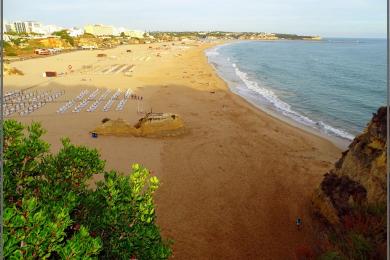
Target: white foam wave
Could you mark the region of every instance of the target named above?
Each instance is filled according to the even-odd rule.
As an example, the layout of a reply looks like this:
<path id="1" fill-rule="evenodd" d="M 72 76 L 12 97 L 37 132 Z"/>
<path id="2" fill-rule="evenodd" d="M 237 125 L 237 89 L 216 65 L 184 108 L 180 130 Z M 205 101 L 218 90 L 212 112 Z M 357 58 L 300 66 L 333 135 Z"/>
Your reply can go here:
<path id="1" fill-rule="evenodd" d="M 335 128 L 321 121 L 320 120 L 318 124 L 322 127 L 321 128 L 328 134 L 331 134 L 336 135 L 349 140 L 353 140 L 354 138 L 354 136 L 345 131 Z"/>
<path id="2" fill-rule="evenodd" d="M 237 75 L 244 83 L 247 88 L 251 90 L 260 95 L 275 108 L 284 115 L 295 120 L 296 121 L 307 126 L 318 128 L 327 134 L 334 135 L 347 139 L 351 140 L 355 137 L 343 130 L 338 129 L 326 124 L 322 121 L 316 122 L 305 116 L 293 110 L 289 104 L 279 99 L 277 95 L 272 91 L 266 88 L 262 87 L 256 82 L 249 79 L 247 73 L 240 71 L 236 64 L 232 63 L 232 67 L 234 68 Z"/>
<path id="3" fill-rule="evenodd" d="M 218 56 L 220 53 L 218 51 L 219 48 L 212 48 L 214 49 L 210 49 L 206 51 L 206 55 L 209 56 Z"/>

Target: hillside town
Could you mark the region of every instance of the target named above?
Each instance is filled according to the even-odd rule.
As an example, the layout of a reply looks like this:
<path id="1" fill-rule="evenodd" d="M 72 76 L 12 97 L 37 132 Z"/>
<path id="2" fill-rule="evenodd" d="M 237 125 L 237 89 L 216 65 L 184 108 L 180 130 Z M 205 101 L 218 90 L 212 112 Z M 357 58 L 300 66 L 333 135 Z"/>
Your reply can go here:
<path id="1" fill-rule="evenodd" d="M 281 39 L 292 40 L 320 40 L 321 38 L 317 36 L 301 36 L 289 34 L 284 34 L 260 32 L 226 32 L 220 31 L 198 32 L 149 32 L 101 24 L 88 24 L 81 28 L 77 27 L 66 28 L 52 24 L 46 25 L 38 21 L 20 21 L 10 22 L 4 21 L 3 26 L 4 54 L 9 58 L 16 57 L 24 57 L 38 55 L 48 55 L 55 54 L 59 52 L 83 49 L 104 49 L 126 44 L 144 44 L 146 43 L 180 41 L 185 44 L 191 41 L 238 40 L 277 40 Z"/>

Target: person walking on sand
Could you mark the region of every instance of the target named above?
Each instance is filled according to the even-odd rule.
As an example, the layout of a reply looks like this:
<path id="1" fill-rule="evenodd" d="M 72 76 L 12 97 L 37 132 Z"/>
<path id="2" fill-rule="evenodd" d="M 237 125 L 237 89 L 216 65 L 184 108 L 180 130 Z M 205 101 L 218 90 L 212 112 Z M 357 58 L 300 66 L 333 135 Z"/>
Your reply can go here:
<path id="1" fill-rule="evenodd" d="M 302 219 L 299 217 L 297 217 L 296 222 L 297 229 L 300 230 L 302 227 Z"/>

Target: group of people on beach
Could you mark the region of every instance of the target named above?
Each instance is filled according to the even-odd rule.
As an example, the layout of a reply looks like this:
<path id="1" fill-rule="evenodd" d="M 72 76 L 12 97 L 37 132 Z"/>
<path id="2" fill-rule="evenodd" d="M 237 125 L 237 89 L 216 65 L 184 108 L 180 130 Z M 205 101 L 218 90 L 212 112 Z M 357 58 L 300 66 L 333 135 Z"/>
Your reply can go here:
<path id="1" fill-rule="evenodd" d="M 131 99 L 138 100 L 143 100 L 143 98 L 144 97 L 140 96 L 134 94 L 131 94 L 130 98 L 131 96 Z"/>

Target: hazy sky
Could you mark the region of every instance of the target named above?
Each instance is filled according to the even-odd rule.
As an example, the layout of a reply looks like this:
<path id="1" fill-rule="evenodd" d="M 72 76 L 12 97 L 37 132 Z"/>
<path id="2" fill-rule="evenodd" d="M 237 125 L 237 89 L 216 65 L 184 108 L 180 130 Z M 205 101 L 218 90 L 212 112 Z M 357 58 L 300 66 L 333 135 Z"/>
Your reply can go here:
<path id="1" fill-rule="evenodd" d="M 386 0 L 143 0 L 139 1 L 131 0 L 29 0 L 4 0 L 4 19 L 9 20 L 37 20 L 47 24 L 54 24 L 66 27 L 77 26 L 82 26 L 89 23 L 100 23 L 150 31 L 156 30 L 179 31 L 197 30 L 258 31 L 319 35 L 326 37 L 386 37 Z"/>

